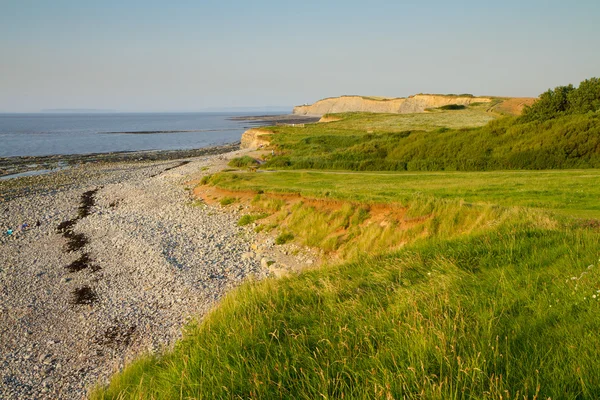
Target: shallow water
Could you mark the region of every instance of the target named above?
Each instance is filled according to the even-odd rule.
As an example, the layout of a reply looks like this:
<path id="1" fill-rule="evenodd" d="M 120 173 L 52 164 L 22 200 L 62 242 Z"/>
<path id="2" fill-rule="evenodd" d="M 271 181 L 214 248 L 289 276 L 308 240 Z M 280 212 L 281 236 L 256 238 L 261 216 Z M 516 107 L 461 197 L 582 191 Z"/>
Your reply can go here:
<path id="1" fill-rule="evenodd" d="M 227 120 L 228 118 L 244 115 L 268 115 L 269 113 L 105 113 L 101 114 L 0 114 L 0 157 L 102 153 L 126 151 L 155 150 L 173 150 L 199 148 L 238 141 L 248 126 L 248 122 Z M 167 132 L 144 134 L 118 133 L 113 132 Z"/>
<path id="2" fill-rule="evenodd" d="M 41 175 L 58 171 L 69 167 L 60 167 L 62 168 L 47 169 L 43 169 L 27 171 L 18 173 L 1 176 L 0 177 L 0 181 L 5 180 L 22 177 L 30 176 L 34 176 Z"/>

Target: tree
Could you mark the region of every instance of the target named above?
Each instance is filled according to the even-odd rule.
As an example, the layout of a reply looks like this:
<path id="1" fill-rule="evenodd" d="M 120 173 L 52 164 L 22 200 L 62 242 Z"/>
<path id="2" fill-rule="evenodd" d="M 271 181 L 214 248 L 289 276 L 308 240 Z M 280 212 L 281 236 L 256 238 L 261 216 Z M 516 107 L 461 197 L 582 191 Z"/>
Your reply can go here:
<path id="1" fill-rule="evenodd" d="M 597 111 L 600 110 L 600 79 L 596 78 L 591 78 L 583 81 L 576 90 L 568 94 L 569 106 L 569 113 L 578 114 Z"/>
<path id="2" fill-rule="evenodd" d="M 523 119 L 526 121 L 539 120 L 547 120 L 566 114 L 569 108 L 569 95 L 575 90 L 572 84 L 569 85 L 556 87 L 553 91 L 551 89 L 540 95 L 539 100 L 530 107 L 525 107 L 523 114 Z"/>

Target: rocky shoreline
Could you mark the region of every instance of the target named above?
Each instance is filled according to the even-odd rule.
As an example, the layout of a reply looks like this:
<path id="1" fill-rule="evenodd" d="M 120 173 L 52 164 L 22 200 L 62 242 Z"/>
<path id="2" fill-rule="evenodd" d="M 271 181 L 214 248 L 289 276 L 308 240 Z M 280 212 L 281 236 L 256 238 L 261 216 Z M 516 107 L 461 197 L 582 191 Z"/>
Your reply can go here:
<path id="1" fill-rule="evenodd" d="M 274 271 L 268 259 L 278 259 L 272 239 L 258 237 L 250 227 L 239 228 L 236 223 L 245 210 L 207 206 L 191 198 L 191 184 L 186 184 L 225 167 L 227 160 L 241 153 L 237 151 L 225 154 L 164 161 L 138 161 L 84 162 L 52 174 L 0 181 L 1 218 L 0 315 L 0 399 L 82 399 L 92 385 L 104 381 L 134 356 L 167 348 L 180 337 L 183 324 L 191 318 L 202 316 L 226 293 L 247 278 L 262 279 Z"/>
<path id="2" fill-rule="evenodd" d="M 96 163 L 138 161 L 157 161 L 187 158 L 218 154 L 234 151 L 239 148 L 239 142 L 222 145 L 206 147 L 198 149 L 178 150 L 138 151 L 131 152 L 125 151 L 121 152 L 63 155 L 10 157 L 0 157 L 0 177 L 18 174 L 28 171 L 49 170 L 62 169 L 83 164 L 92 163 Z"/>

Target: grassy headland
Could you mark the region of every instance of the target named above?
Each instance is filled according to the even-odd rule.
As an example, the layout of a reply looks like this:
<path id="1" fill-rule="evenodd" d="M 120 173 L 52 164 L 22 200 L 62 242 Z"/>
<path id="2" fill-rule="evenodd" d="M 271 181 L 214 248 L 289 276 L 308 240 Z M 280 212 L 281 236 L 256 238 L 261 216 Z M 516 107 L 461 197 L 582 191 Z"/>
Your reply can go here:
<path id="1" fill-rule="evenodd" d="M 443 107 L 419 114 L 371 114 L 357 113 L 335 114 L 335 121 L 324 124 L 309 124 L 304 127 L 278 126 L 261 129 L 273 133 L 268 137 L 277 154 L 267 160 L 266 168 L 390 171 L 473 171 L 530 169 L 596 168 L 600 167 L 600 102 L 600 83 L 595 78 L 581 83 L 582 88 L 560 87 L 541 95 L 541 100 L 526 109 L 522 117 L 506 117 L 494 119 L 500 115 L 490 112 L 499 99 L 491 103 L 472 104 L 464 109 Z"/>
<path id="2" fill-rule="evenodd" d="M 598 166 L 600 117 L 596 111 L 559 115 L 549 118 L 509 118 L 493 121 L 482 127 L 448 130 L 433 125 L 429 118 L 473 112 L 470 108 L 416 115 L 414 125 L 397 127 L 404 116 L 344 114 L 341 121 L 299 128 L 273 127 L 271 141 L 278 154 L 266 163 L 273 168 L 316 168 L 381 171 L 415 169 L 438 170 L 429 173 L 312 171 L 234 172 L 216 174 L 203 182 L 223 189 L 252 192 L 253 217 L 245 218 L 265 230 L 267 226 L 300 243 L 338 253 L 343 263 L 331 264 L 285 278 L 248 283 L 233 292 L 206 318 L 187 327 L 183 338 L 171 352 L 139 359 L 94 393 L 92 398 L 305 398 L 518 399 L 527 398 L 594 399 L 600 392 L 600 242 L 599 170 L 538 171 L 534 169 Z M 443 170 L 480 169 L 521 168 L 530 171 L 448 172 Z"/>
<path id="3" fill-rule="evenodd" d="M 461 117 L 451 116 L 455 113 L 460 114 L 464 112 L 460 110 L 424 114 L 422 118 L 432 118 L 431 122 L 416 124 L 414 129 L 398 123 L 383 124 L 385 117 L 356 114 L 342 115 L 343 120 L 324 124 L 308 125 L 304 128 L 284 127 L 271 127 L 271 143 L 276 149 L 276 156 L 268 159 L 265 167 L 280 169 L 318 169 L 388 171 L 433 171 L 448 170 L 471 171 L 529 169 L 600 168 L 600 116 L 597 112 L 585 114 L 569 115 L 556 119 L 526 122 L 514 117 L 495 120 L 482 127 L 454 129 L 446 126 L 435 127 L 442 117 L 458 121 Z M 408 114 L 413 118 L 420 118 L 421 114 Z M 394 117 L 389 118 L 403 120 L 400 116 Z"/>

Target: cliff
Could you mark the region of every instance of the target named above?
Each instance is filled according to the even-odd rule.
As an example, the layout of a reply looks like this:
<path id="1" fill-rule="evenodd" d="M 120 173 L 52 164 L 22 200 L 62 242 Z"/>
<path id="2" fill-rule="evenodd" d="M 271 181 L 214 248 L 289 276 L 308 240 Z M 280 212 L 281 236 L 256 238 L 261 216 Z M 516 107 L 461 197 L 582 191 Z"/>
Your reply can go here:
<path id="1" fill-rule="evenodd" d="M 253 128 L 246 131 L 242 134 L 240 148 L 250 148 L 255 149 L 265 145 L 269 144 L 269 140 L 261 138 L 261 136 L 266 135 L 273 134 L 270 131 L 257 128 Z"/>
<path id="2" fill-rule="evenodd" d="M 428 108 L 434 108 L 452 104 L 467 105 L 472 103 L 491 102 L 492 98 L 484 97 L 460 96 L 419 94 L 405 98 L 379 98 L 356 96 L 344 96 L 340 97 L 323 99 L 311 105 L 298 106 L 294 108 L 293 114 L 298 115 L 311 115 L 320 116 L 332 113 L 355 112 L 390 113 L 402 114 L 407 113 L 418 113 L 423 112 Z"/>

